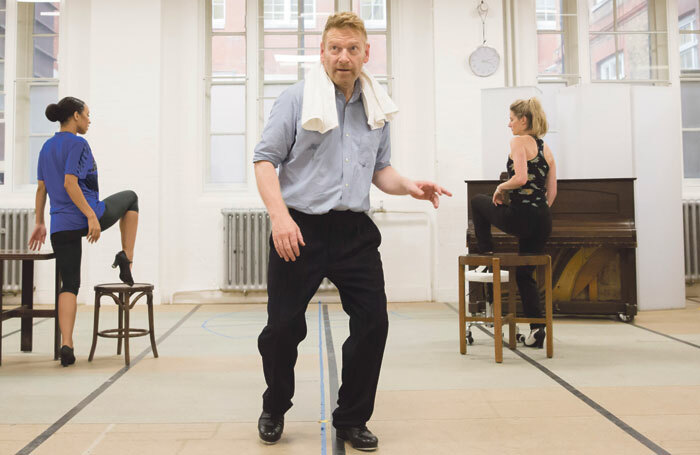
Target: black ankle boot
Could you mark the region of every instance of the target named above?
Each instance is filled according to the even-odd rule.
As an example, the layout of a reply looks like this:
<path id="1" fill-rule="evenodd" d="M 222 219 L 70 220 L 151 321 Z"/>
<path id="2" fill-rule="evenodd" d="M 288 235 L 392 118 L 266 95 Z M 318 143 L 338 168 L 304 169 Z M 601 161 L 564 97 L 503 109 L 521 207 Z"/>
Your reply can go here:
<path id="1" fill-rule="evenodd" d="M 62 366 L 65 367 L 74 364 L 76 359 L 74 355 L 74 349 L 63 344 L 60 351 L 60 361 Z"/>
<path id="2" fill-rule="evenodd" d="M 115 255 L 115 259 L 112 265 L 112 268 L 116 268 L 118 266 L 120 270 L 119 277 L 121 281 L 131 286 L 135 284 L 131 273 L 130 266 L 131 262 L 126 255 L 126 253 L 122 250 Z"/>
<path id="3" fill-rule="evenodd" d="M 538 348 L 542 348 L 545 338 L 545 327 L 539 327 L 537 328 L 532 328 L 529 335 L 523 339 L 524 346 Z"/>

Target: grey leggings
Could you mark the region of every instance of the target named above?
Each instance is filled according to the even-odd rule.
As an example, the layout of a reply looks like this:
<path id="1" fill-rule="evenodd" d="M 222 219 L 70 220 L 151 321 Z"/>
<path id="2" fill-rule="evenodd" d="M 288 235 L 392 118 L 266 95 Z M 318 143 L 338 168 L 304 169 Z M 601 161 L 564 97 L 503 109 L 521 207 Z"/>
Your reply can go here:
<path id="1" fill-rule="evenodd" d="M 77 230 L 60 231 L 52 234 L 50 238 L 55 255 L 62 282 L 61 292 L 70 292 L 77 295 L 80 285 L 81 250 L 82 250 L 81 238 L 88 234 L 88 228 Z M 104 200 L 105 210 L 99 221 L 102 232 L 122 218 L 127 211 L 133 211 L 138 212 L 138 198 L 135 192 L 128 190 L 113 194 Z"/>

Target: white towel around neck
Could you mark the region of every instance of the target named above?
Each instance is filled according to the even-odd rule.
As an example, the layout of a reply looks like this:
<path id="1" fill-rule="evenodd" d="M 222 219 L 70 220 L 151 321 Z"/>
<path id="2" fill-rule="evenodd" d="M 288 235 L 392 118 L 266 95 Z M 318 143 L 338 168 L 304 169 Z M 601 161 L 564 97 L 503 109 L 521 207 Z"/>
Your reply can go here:
<path id="1" fill-rule="evenodd" d="M 302 128 L 311 131 L 317 131 L 323 134 L 338 126 L 338 118 L 335 100 L 335 87 L 321 63 L 317 62 L 306 72 L 302 110 Z M 359 76 L 361 85 L 364 108 L 370 128 L 375 129 L 383 127 L 386 121 L 391 121 L 399 110 L 383 88 L 370 73 L 363 69 Z"/>

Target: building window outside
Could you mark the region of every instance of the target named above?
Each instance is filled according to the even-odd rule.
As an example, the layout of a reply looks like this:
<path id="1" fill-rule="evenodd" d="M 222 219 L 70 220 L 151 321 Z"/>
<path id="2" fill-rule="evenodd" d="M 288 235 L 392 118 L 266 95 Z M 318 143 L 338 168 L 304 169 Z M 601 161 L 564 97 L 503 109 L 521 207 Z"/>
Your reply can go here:
<path id="1" fill-rule="evenodd" d="M 578 81 L 578 68 L 576 44 L 577 23 L 576 0 L 536 0 L 537 47 L 538 51 L 537 73 L 539 82 L 574 83 Z"/>
<path id="2" fill-rule="evenodd" d="M 610 56 L 600 61 L 598 64 L 597 72 L 599 80 L 611 80 L 624 79 L 624 60 L 621 52 Z"/>
<path id="3" fill-rule="evenodd" d="M 55 133 L 57 125 L 47 120 L 44 114 L 46 106 L 58 101 L 59 65 L 58 51 L 59 47 L 60 2 L 43 2 L 37 3 L 17 2 L 17 38 L 16 61 L 17 73 L 14 89 L 15 109 L 14 178 L 16 185 L 35 184 L 37 180 L 36 173 L 39 153 L 43 143 Z"/>
<path id="4" fill-rule="evenodd" d="M 267 29 L 293 29 L 297 28 L 300 18 L 304 24 L 304 28 L 313 29 L 316 23 L 316 0 L 277 0 L 264 0 L 263 13 L 264 27 Z M 300 10 L 304 11 L 300 15 Z"/>
<path id="5" fill-rule="evenodd" d="M 681 65 L 681 70 L 695 70 L 700 69 L 700 64 L 698 56 L 698 33 L 691 33 L 698 30 L 697 11 L 692 12 L 679 19 L 679 34 Z"/>
<path id="6" fill-rule="evenodd" d="M 360 17 L 364 20 L 365 26 L 367 30 L 386 30 L 387 26 L 386 19 L 386 0 L 359 0 L 359 12 L 356 11 Z"/>
<path id="7" fill-rule="evenodd" d="M 212 29 L 224 29 L 226 21 L 226 0 L 212 0 Z"/>
<path id="8" fill-rule="evenodd" d="M 608 0 L 601 2 L 589 0 L 589 36 L 591 75 L 592 81 L 656 81 L 663 82 L 668 81 L 668 61 L 666 51 L 668 45 L 666 25 L 666 5 L 664 0 Z M 612 66 L 610 56 L 615 56 L 614 75 L 611 74 Z"/>
<path id="9" fill-rule="evenodd" d="M 684 169 L 684 178 L 694 186 L 700 186 L 700 101 L 700 71 L 698 42 L 700 41 L 700 26 L 698 22 L 700 15 L 700 1 L 696 0 L 678 1 L 679 25 L 679 50 L 681 58 L 681 83 L 682 133 Z"/>
<path id="10" fill-rule="evenodd" d="M 215 186 L 245 184 L 247 180 L 246 127 L 246 7 L 246 0 L 209 0 L 211 20 L 207 21 L 208 47 L 207 51 L 206 106 L 208 134 L 205 179 L 206 184 Z"/>

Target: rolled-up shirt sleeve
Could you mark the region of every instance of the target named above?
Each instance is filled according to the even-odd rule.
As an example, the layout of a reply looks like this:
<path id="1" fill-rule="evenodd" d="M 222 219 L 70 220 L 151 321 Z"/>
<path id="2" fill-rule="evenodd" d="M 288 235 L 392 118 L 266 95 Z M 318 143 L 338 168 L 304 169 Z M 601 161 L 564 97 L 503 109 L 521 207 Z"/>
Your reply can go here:
<path id="1" fill-rule="evenodd" d="M 288 89 L 278 96 L 273 106 L 268 121 L 264 128 L 261 139 L 254 150 L 253 162 L 264 161 L 270 161 L 276 169 L 287 157 L 295 141 L 298 106 L 298 101 L 293 90 Z"/>
<path id="2" fill-rule="evenodd" d="M 380 140 L 378 149 L 377 154 L 377 158 L 375 163 L 374 172 L 376 172 L 387 167 L 391 165 L 390 159 L 391 159 L 390 127 L 390 123 L 386 122 L 382 130 L 382 135 Z"/>

